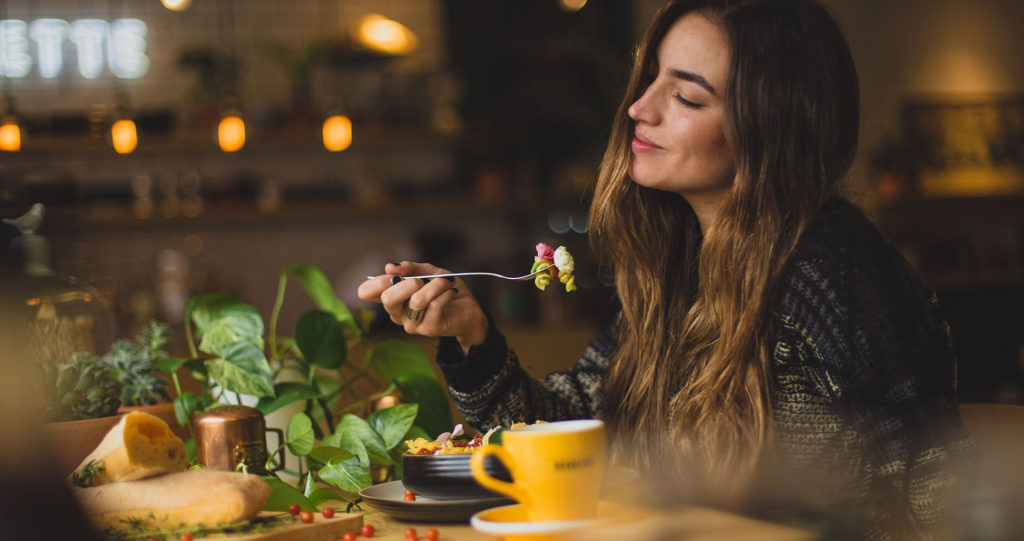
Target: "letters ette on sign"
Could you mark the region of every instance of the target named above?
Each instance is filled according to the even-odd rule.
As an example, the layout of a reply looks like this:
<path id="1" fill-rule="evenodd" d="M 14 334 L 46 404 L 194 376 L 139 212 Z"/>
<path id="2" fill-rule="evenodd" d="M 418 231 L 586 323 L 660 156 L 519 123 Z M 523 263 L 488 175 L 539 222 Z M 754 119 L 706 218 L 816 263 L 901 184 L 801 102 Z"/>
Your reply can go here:
<path id="1" fill-rule="evenodd" d="M 27 76 L 35 66 L 39 75 L 47 80 L 60 74 L 65 62 L 65 42 L 71 42 L 79 71 L 83 78 L 93 79 L 101 75 L 106 65 L 117 78 L 134 79 L 146 74 L 150 62 L 146 54 L 146 42 L 147 26 L 142 20 L 128 18 L 115 20 L 111 23 L 98 19 L 82 19 L 69 22 L 61 19 L 51 18 L 40 18 L 27 23 L 17 19 L 0 20 L 0 74 L 9 78 L 21 78 Z"/>

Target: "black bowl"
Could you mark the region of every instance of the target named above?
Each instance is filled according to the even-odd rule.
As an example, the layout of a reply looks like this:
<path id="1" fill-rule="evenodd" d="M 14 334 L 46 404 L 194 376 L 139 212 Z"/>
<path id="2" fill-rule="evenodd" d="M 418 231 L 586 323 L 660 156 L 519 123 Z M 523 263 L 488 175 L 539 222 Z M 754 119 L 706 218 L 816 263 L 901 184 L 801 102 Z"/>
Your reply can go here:
<path id="1" fill-rule="evenodd" d="M 442 500 L 460 499 L 503 498 L 507 496 L 487 489 L 478 484 L 474 478 L 470 469 L 470 454 L 444 455 L 407 455 L 402 456 L 403 475 L 402 482 L 406 490 L 412 491 L 427 498 Z M 511 475 L 498 458 L 491 456 L 485 459 L 484 468 L 487 473 L 498 479 L 511 482 Z"/>

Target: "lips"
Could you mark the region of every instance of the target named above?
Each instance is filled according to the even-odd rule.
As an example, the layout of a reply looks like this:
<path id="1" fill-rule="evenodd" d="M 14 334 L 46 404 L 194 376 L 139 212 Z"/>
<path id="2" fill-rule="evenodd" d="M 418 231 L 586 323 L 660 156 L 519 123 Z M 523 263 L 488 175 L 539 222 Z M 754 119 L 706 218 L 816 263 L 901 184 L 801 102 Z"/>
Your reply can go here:
<path id="1" fill-rule="evenodd" d="M 663 150 L 663 148 L 653 142 L 638 131 L 637 131 L 631 141 L 631 150 L 635 153 L 640 154 L 645 153 L 649 153 Z"/>

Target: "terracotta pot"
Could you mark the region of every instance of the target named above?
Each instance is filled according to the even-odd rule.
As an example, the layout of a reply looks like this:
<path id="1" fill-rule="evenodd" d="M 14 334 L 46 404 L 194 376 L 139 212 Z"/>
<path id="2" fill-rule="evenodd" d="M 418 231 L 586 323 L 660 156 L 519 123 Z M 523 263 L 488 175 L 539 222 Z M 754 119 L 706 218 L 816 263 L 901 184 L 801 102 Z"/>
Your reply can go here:
<path id="1" fill-rule="evenodd" d="M 45 423 L 45 433 L 49 437 L 59 470 L 62 475 L 68 475 L 77 467 L 84 458 L 96 448 L 110 429 L 120 421 L 121 415 L 81 420 Z"/>
<path id="2" fill-rule="evenodd" d="M 46 434 L 50 439 L 60 472 L 65 475 L 69 474 L 97 447 L 109 430 L 119 422 L 123 414 L 133 411 L 142 411 L 164 420 L 175 434 L 184 440 L 189 437 L 188 430 L 180 425 L 175 418 L 173 401 L 152 405 L 123 407 L 118 409 L 118 415 L 91 419 L 46 423 Z"/>

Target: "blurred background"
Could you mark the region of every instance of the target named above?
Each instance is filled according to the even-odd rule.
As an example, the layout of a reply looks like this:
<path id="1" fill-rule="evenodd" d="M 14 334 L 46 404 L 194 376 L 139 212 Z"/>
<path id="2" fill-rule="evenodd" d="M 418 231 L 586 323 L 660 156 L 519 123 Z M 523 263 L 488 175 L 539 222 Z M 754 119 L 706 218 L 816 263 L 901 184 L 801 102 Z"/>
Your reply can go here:
<path id="1" fill-rule="evenodd" d="M 537 241 L 567 246 L 577 259 L 578 293 L 493 280 L 471 282 L 472 290 L 506 331 L 527 366 L 539 375 L 569 366 L 615 311 L 609 273 L 594 261 L 585 238 L 588 198 L 636 39 L 662 3 L 654 0 L 0 0 L 0 67 L 3 101 L 0 153 L 0 217 L 19 217 L 38 201 L 46 206 L 40 233 L 50 241 L 53 269 L 95 290 L 113 312 L 112 335 L 129 337 L 151 318 L 169 322 L 180 339 L 186 299 L 204 292 L 228 292 L 269 314 L 282 268 L 294 262 L 309 262 L 324 270 L 339 296 L 355 307 L 357 284 L 392 261 L 427 260 L 448 268 L 517 274 L 529 270 Z M 960 361 L 961 399 L 1024 404 L 1024 63 L 1020 62 L 1024 4 L 1010 0 L 826 0 L 847 33 L 861 74 L 863 122 L 860 155 L 850 175 L 850 191 L 937 292 L 948 315 Z M 309 303 L 297 290 L 287 298 L 281 320 L 286 329 Z M 15 227 L 0 226 L 4 245 L 20 234 Z M 383 317 L 379 329 L 394 332 Z"/>

